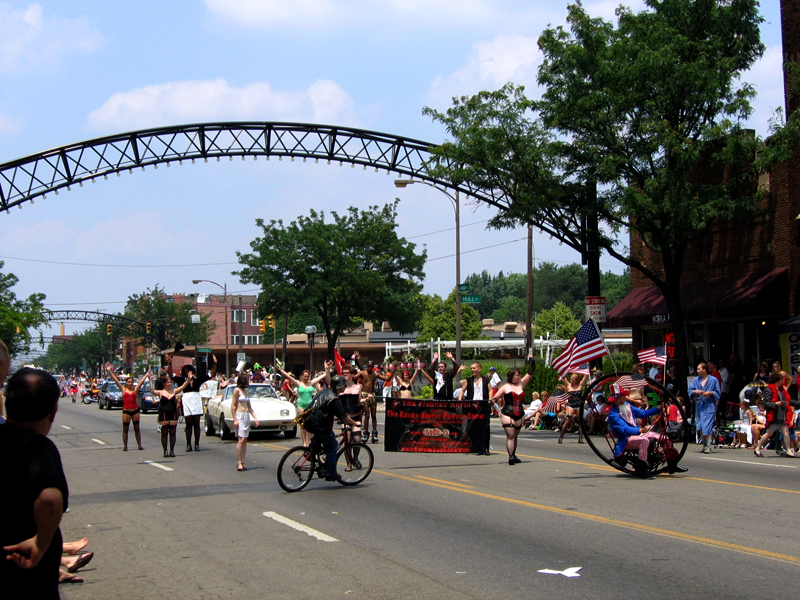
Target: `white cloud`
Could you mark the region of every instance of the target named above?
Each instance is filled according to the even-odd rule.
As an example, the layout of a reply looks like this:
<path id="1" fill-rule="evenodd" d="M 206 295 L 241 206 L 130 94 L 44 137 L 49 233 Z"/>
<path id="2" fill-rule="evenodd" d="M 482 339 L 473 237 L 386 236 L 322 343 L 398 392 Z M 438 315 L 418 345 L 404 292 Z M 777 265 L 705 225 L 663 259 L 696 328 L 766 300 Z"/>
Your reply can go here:
<path id="1" fill-rule="evenodd" d="M 339 123 L 355 126 L 361 125 L 354 109 L 354 102 L 347 92 L 332 80 L 318 80 L 303 91 L 277 91 L 265 82 L 254 83 L 241 88 L 233 87 L 223 78 L 204 81 L 182 81 L 165 83 L 114 94 L 102 106 L 89 113 L 88 123 L 91 128 L 101 130 L 137 129 L 170 124 L 217 120 L 304 121 L 323 123 Z"/>
<path id="2" fill-rule="evenodd" d="M 0 135 L 18 132 L 22 127 L 24 121 L 21 117 L 0 113 Z"/>
<path id="3" fill-rule="evenodd" d="M 205 0 L 205 4 L 212 15 L 234 25 L 259 29 L 271 28 L 291 23 L 305 27 L 361 27 L 366 23 L 391 25 L 400 20 L 411 20 L 420 25 L 446 24 L 450 26 L 459 23 L 485 24 L 487 20 L 506 12 L 509 3 L 496 0 L 438 0 L 434 2 L 427 0 L 361 0 L 357 1 L 335 0 Z"/>
<path id="4" fill-rule="evenodd" d="M 782 46 L 777 45 L 767 48 L 762 58 L 758 60 L 750 70 L 743 75 L 742 80 L 753 85 L 758 95 L 753 103 L 754 113 L 748 122 L 748 126 L 755 129 L 758 135 L 765 137 L 769 135 L 769 121 L 777 108 L 784 109 L 783 62 Z"/>
<path id="5" fill-rule="evenodd" d="M 0 3 L 0 71 L 6 71 L 33 66 L 52 66 L 65 58 L 69 53 L 90 54 L 104 44 L 104 38 L 87 17 L 63 18 L 53 15 L 45 15 L 42 5 L 32 4 L 25 9 L 14 10 L 6 3 Z"/>
<path id="6" fill-rule="evenodd" d="M 437 107 L 449 106 L 453 97 L 472 94 L 485 89 L 496 89 L 509 82 L 526 86 L 529 96 L 533 96 L 536 85 L 536 70 L 541 61 L 541 55 L 535 37 L 517 35 L 497 37 L 490 41 L 479 41 L 472 46 L 473 50 L 466 66 L 449 75 L 436 78 L 429 88 L 428 101 L 430 105 Z"/>

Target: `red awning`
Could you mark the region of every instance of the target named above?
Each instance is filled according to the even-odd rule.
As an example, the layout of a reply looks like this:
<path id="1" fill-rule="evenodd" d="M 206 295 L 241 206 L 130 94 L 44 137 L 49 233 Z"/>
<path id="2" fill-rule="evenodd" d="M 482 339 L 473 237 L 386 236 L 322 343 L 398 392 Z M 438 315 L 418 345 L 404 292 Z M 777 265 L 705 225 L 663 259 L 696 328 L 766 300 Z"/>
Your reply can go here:
<path id="1" fill-rule="evenodd" d="M 681 283 L 681 298 L 684 321 L 769 316 L 785 317 L 788 309 L 788 269 L 783 268 L 764 273 L 754 273 Z M 607 314 L 607 327 L 626 327 L 658 324 L 660 315 L 666 317 L 668 311 L 665 300 L 658 287 L 635 288 Z"/>

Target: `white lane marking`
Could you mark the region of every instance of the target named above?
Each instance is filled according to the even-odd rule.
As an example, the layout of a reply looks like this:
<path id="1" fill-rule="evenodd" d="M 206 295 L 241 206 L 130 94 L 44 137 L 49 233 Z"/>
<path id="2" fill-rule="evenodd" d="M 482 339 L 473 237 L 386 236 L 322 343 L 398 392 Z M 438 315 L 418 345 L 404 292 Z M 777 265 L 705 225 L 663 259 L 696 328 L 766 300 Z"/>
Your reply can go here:
<path id="1" fill-rule="evenodd" d="M 173 471 L 174 469 L 150 460 L 146 460 L 145 463 L 150 465 L 161 469 L 167 471 Z"/>
<path id="2" fill-rule="evenodd" d="M 572 567 L 561 571 L 546 569 L 540 570 L 537 572 L 547 574 L 562 575 L 569 578 L 580 577 L 580 575 L 576 572 L 582 569 L 582 567 Z"/>
<path id="3" fill-rule="evenodd" d="M 763 462 L 753 461 L 745 461 L 726 459 L 706 457 L 698 457 L 707 460 L 713 460 L 726 462 L 730 462 L 742 464 L 750 464 L 762 466 L 769 466 L 779 468 L 798 468 L 797 466 L 781 464 L 776 464 Z"/>
<path id="4" fill-rule="evenodd" d="M 106 445 L 107 444 L 103 441 L 98 439 L 93 438 L 90 440 L 98 444 L 102 445 Z"/>
<path id="5" fill-rule="evenodd" d="M 268 512 L 264 512 L 263 515 L 304 533 L 321 541 L 328 542 L 338 542 L 339 540 L 300 523 L 287 518 L 274 512 L 270 511 Z"/>
<path id="6" fill-rule="evenodd" d="M 61 426 L 61 427 L 68 430 L 71 430 L 72 428 L 68 426 L 64 425 Z"/>

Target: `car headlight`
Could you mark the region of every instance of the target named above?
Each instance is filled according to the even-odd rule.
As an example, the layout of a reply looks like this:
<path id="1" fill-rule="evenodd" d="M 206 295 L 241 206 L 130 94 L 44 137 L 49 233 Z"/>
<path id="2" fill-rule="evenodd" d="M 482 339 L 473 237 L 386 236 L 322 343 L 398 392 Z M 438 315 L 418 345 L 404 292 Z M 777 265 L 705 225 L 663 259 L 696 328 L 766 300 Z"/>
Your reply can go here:
<path id="1" fill-rule="evenodd" d="M 288 417 L 290 415 L 290 411 L 286 409 L 282 409 L 280 412 L 280 416 L 284 417 Z"/>

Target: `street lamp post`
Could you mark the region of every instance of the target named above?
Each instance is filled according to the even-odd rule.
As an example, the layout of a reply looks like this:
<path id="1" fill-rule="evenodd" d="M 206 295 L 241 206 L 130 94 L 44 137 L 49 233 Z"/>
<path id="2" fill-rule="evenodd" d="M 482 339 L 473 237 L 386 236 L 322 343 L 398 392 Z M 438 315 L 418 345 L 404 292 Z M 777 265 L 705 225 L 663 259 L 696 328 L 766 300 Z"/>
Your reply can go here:
<path id="1" fill-rule="evenodd" d="M 224 294 L 223 303 L 225 307 L 225 317 L 224 321 L 225 329 L 225 355 L 226 377 L 230 375 L 229 352 L 229 345 L 228 324 L 229 312 L 227 302 L 227 285 L 226 281 L 223 286 L 211 280 L 192 280 L 192 283 L 196 285 L 202 282 L 213 284 L 223 290 Z"/>
<path id="2" fill-rule="evenodd" d="M 317 329 L 315 325 L 310 325 L 305 328 L 305 332 L 308 337 L 310 357 L 309 364 L 309 371 L 313 376 L 313 351 L 315 339 L 315 334 L 317 333 Z"/>
<path id="3" fill-rule="evenodd" d="M 461 293 L 459 288 L 461 284 L 460 269 L 460 212 L 459 191 L 455 189 L 455 197 L 444 189 L 426 181 L 409 179 L 398 179 L 393 182 L 397 188 L 403 188 L 415 183 L 420 183 L 433 188 L 443 193 L 449 198 L 453 205 L 455 213 L 456 235 L 456 331 L 455 335 L 456 339 L 456 362 L 461 364 Z"/>
<path id="4" fill-rule="evenodd" d="M 199 315 L 196 311 L 192 311 L 191 317 L 191 321 L 195 326 L 195 342 L 194 361 L 195 369 L 199 369 L 198 364 L 198 351 L 199 325 L 201 320 Z"/>

